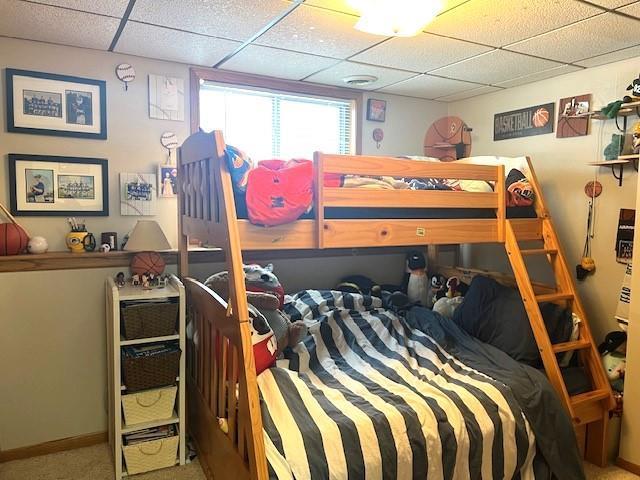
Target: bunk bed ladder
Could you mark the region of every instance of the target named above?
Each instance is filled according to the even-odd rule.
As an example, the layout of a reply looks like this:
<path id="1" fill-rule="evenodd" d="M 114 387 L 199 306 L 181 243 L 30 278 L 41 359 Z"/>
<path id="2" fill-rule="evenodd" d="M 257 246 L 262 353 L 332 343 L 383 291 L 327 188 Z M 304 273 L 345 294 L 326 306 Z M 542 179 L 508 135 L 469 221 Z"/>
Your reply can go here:
<path id="1" fill-rule="evenodd" d="M 610 385 L 601 363 L 599 355 L 588 324 L 584 310 L 577 295 L 575 283 L 567 264 L 550 218 L 546 215 L 542 220 L 542 236 L 543 248 L 521 249 L 511 221 L 506 219 L 505 240 L 505 248 L 515 276 L 549 381 L 555 389 L 577 428 L 586 427 L 586 459 L 597 465 L 606 465 L 606 433 L 609 416 L 609 412 L 615 405 Z M 567 305 L 580 319 L 578 340 L 556 344 L 552 344 L 545 326 L 539 305 L 544 302 L 562 303 Z M 592 383 L 592 390 L 578 395 L 569 395 L 560 370 L 557 355 L 569 351 L 575 351 Z M 536 292 L 524 261 L 525 256 L 546 257 L 552 267 L 556 282 L 555 292 Z"/>

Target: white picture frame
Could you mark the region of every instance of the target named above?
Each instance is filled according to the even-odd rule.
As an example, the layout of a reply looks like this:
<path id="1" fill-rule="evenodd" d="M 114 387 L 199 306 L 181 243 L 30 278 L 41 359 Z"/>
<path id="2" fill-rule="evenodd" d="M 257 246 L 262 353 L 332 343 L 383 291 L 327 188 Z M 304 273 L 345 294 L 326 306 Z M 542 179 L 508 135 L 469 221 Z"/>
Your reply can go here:
<path id="1" fill-rule="evenodd" d="M 184 79 L 177 77 L 149 74 L 149 117 L 153 119 L 179 121 L 184 121 L 185 96 Z"/>
<path id="2" fill-rule="evenodd" d="M 148 173 L 120 173 L 120 189 L 121 215 L 126 216 L 152 216 L 156 214 L 156 175 Z"/>

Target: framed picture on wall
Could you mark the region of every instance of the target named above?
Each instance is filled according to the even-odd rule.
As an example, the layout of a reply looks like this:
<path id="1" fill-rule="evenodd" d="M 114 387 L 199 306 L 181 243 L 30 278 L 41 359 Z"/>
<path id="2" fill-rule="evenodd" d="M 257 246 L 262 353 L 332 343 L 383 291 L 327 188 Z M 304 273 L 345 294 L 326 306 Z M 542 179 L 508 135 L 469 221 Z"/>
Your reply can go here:
<path id="1" fill-rule="evenodd" d="M 381 122 L 385 122 L 386 114 L 386 101 L 377 99 L 368 99 L 367 104 L 367 120 L 372 121 Z"/>
<path id="2" fill-rule="evenodd" d="M 177 166 L 174 164 L 161 164 L 158 169 L 158 198 L 176 198 L 178 193 L 177 186 Z"/>
<path id="3" fill-rule="evenodd" d="M 156 178 L 155 174 L 143 173 L 120 173 L 120 189 L 121 215 L 126 216 L 148 216 L 155 215 L 156 197 Z"/>
<path id="4" fill-rule="evenodd" d="M 9 154 L 9 177 L 10 207 L 11 213 L 16 216 L 66 216 L 73 215 L 96 216 L 109 216 L 108 191 L 108 167 L 106 159 L 15 154 Z"/>
<path id="5" fill-rule="evenodd" d="M 105 81 L 70 76 L 6 68 L 7 128 L 9 132 L 70 137 L 101 139 L 107 139 L 106 106 L 106 85 Z"/>

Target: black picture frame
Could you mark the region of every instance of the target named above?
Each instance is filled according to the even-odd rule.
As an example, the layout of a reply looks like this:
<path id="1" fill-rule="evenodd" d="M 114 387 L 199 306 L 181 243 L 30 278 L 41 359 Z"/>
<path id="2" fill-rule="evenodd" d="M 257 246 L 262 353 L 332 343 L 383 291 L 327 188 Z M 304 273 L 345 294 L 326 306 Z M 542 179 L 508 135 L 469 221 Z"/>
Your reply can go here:
<path id="1" fill-rule="evenodd" d="M 366 117 L 368 121 L 372 121 L 384 123 L 386 119 L 386 101 L 384 100 L 369 98 L 367 101 L 367 108 Z"/>
<path id="2" fill-rule="evenodd" d="M 107 140 L 106 81 L 72 76 L 25 70 L 7 68 L 5 72 L 6 90 L 7 132 L 91 139 Z M 38 116 L 42 118 L 51 117 L 59 118 L 58 123 L 63 119 L 67 129 L 41 127 L 31 126 L 21 126 L 17 116 L 18 111 L 14 101 L 14 89 L 16 76 L 37 79 L 32 93 L 49 93 L 51 97 L 60 97 L 60 103 L 53 105 L 61 111 L 55 115 L 48 115 L 42 113 L 30 116 Z M 74 121 L 69 121 L 69 98 L 91 99 L 93 92 L 77 91 L 77 84 L 85 85 L 93 89 L 98 88 L 98 99 L 97 104 L 90 100 L 87 109 L 90 116 L 91 125 L 99 121 L 99 128 L 94 132 L 83 131 L 83 127 L 90 124 Z M 54 92 L 42 92 L 37 90 L 42 80 L 59 83 L 56 88 L 50 88 Z M 23 90 L 23 114 L 27 115 L 25 104 L 33 99 L 27 99 L 27 90 Z M 95 112 L 93 107 L 99 104 L 99 112 Z M 85 118 L 87 112 L 83 111 L 81 117 Z M 78 124 L 77 130 L 73 130 L 72 126 Z"/>
<path id="3" fill-rule="evenodd" d="M 94 216 L 109 216 L 109 192 L 108 169 L 108 160 L 101 158 L 54 156 L 22 154 L 10 153 L 8 157 L 9 162 L 9 179 L 10 211 L 13 216 L 69 216 L 76 215 L 85 217 Z M 26 175 L 18 171 L 17 165 L 19 161 L 31 162 L 37 165 L 40 161 L 44 168 L 52 163 L 72 165 L 76 164 L 93 165 L 99 167 L 100 179 L 92 179 L 91 188 L 95 188 L 94 183 L 101 186 L 101 196 L 94 195 L 94 199 L 101 198 L 101 208 L 69 209 L 61 210 L 46 207 L 51 203 L 43 203 L 40 210 L 20 208 L 23 202 L 19 203 L 17 194 L 18 190 L 17 182 L 23 180 Z M 51 172 L 53 182 L 52 189 L 55 184 L 54 175 L 61 176 L 68 176 Z M 65 200 L 69 197 L 59 196 L 58 200 Z M 54 198 L 56 193 L 52 191 Z"/>

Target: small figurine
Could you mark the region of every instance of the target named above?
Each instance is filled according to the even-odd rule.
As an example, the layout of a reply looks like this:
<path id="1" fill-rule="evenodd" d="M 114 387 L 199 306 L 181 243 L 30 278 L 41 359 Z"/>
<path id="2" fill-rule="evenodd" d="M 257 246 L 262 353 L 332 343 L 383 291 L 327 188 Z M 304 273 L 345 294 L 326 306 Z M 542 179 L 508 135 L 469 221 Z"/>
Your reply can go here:
<path id="1" fill-rule="evenodd" d="M 149 273 L 149 283 L 151 287 L 153 287 L 157 286 L 157 277 L 153 273 Z"/>
<path id="2" fill-rule="evenodd" d="M 160 287 L 165 288 L 168 286 L 169 281 L 169 277 L 168 275 L 164 275 L 163 277 L 162 275 Z"/>
<path id="3" fill-rule="evenodd" d="M 143 274 L 142 277 L 142 288 L 145 289 L 150 289 L 149 281 L 149 277 L 145 274 Z"/>
<path id="4" fill-rule="evenodd" d="M 140 286 L 140 278 L 138 274 L 134 274 L 132 277 L 132 285 L 135 286 Z"/>
<path id="5" fill-rule="evenodd" d="M 102 253 L 108 253 L 111 249 L 110 245 L 106 243 L 104 243 L 99 247 L 99 251 Z"/>
<path id="6" fill-rule="evenodd" d="M 124 287 L 126 282 L 125 281 L 125 276 L 123 272 L 118 272 L 116 276 L 116 285 L 120 288 Z"/>

